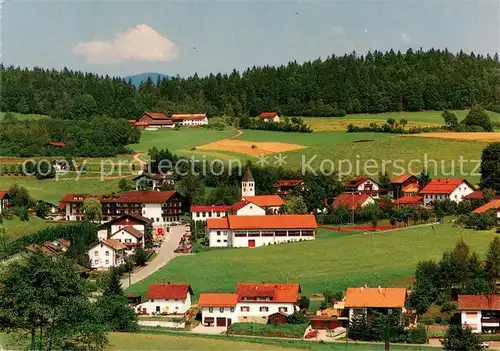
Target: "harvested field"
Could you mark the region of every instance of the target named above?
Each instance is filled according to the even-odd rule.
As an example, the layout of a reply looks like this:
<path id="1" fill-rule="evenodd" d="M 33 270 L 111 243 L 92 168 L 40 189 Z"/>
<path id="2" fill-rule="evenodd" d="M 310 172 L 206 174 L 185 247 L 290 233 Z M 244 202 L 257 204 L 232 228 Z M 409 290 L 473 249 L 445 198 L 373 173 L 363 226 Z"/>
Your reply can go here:
<path id="1" fill-rule="evenodd" d="M 196 150 L 204 150 L 225 151 L 253 156 L 265 155 L 270 154 L 300 150 L 308 147 L 296 144 L 276 142 L 259 142 L 245 141 L 233 139 L 224 139 L 207 144 L 201 145 L 196 147 Z"/>
<path id="2" fill-rule="evenodd" d="M 434 133 L 427 133 L 408 135 L 404 135 L 407 136 L 415 137 L 432 138 L 441 139 L 456 140 L 467 141 L 490 142 L 500 142 L 500 132 L 436 132 Z"/>
<path id="3" fill-rule="evenodd" d="M 368 127 L 371 123 L 375 123 L 379 125 L 382 125 L 386 123 L 386 120 L 374 118 L 370 119 L 359 119 L 346 117 L 342 118 L 338 117 L 322 118 L 314 117 L 312 118 L 304 118 L 307 125 L 315 132 L 343 132 L 347 130 L 347 126 L 350 124 L 360 127 Z M 414 127 L 438 127 L 441 125 L 438 123 L 421 122 L 411 121 L 407 124 L 407 128 Z"/>

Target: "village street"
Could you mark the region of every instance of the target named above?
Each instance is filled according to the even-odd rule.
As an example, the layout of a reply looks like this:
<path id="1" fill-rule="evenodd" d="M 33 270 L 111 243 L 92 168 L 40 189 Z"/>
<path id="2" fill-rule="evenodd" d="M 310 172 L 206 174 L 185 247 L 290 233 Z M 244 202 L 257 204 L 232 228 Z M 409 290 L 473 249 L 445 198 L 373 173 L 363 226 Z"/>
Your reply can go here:
<path id="1" fill-rule="evenodd" d="M 186 225 L 170 226 L 170 232 L 166 234 L 165 240 L 163 242 L 161 247 L 157 251 L 157 256 L 153 258 L 153 260 L 149 262 L 147 266 L 132 274 L 130 278 L 131 284 L 134 284 L 144 279 L 157 271 L 178 255 L 173 252 L 185 231 Z M 129 288 L 129 277 L 127 273 L 122 280 L 122 288 Z"/>

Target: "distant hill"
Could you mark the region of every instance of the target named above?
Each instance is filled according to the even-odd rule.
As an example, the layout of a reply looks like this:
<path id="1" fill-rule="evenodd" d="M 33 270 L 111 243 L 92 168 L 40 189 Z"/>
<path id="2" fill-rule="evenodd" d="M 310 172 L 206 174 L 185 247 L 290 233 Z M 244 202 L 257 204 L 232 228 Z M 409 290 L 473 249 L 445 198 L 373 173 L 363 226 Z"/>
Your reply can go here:
<path id="1" fill-rule="evenodd" d="M 162 79 L 166 77 L 167 79 L 169 76 L 164 74 L 153 72 L 149 72 L 151 73 L 142 73 L 134 75 L 123 77 L 124 80 L 128 82 L 129 78 L 131 80 L 133 84 L 137 87 L 144 81 L 146 81 L 149 76 L 156 85 L 158 78 Z"/>

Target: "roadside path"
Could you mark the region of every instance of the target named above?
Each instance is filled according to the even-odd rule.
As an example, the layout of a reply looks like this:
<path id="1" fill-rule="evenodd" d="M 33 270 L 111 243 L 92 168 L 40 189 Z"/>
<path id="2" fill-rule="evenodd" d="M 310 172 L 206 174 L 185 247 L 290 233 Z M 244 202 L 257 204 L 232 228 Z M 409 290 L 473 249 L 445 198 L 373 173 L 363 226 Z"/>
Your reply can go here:
<path id="1" fill-rule="evenodd" d="M 234 139 L 242 135 L 243 133 L 243 131 L 239 129 L 237 129 L 237 134 L 226 139 Z"/>
<path id="2" fill-rule="evenodd" d="M 166 265 L 167 263 L 180 254 L 174 253 L 173 251 L 177 246 L 185 230 L 186 225 L 170 226 L 170 232 L 166 233 L 166 237 L 161 246 L 157 252 L 157 256 L 144 267 L 138 271 L 131 274 L 131 284 L 134 284 L 146 278 Z M 124 289 L 129 287 L 129 278 L 127 273 L 121 281 Z"/>
<path id="3" fill-rule="evenodd" d="M 133 155 L 133 159 L 137 162 L 140 163 L 141 166 L 146 165 L 147 165 L 147 162 L 142 159 L 141 158 L 140 156 L 147 153 L 143 152 L 137 152 Z"/>

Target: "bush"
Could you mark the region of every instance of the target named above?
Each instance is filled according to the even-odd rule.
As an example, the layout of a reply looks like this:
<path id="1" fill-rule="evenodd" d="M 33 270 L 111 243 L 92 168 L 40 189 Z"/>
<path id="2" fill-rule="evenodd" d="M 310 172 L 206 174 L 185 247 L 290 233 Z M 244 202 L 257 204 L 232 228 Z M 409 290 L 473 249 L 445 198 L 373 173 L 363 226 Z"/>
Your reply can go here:
<path id="1" fill-rule="evenodd" d="M 407 343 L 414 344 L 426 344 L 428 341 L 427 327 L 424 325 L 419 324 L 416 328 L 412 328 L 408 330 L 408 334 L 406 340 Z"/>
<path id="2" fill-rule="evenodd" d="M 301 324 L 308 323 L 308 319 L 303 313 L 299 312 L 294 312 L 293 314 L 288 316 L 287 319 L 287 323 L 290 324 Z"/>
<path id="3" fill-rule="evenodd" d="M 3 211 L 2 216 L 3 214 L 3 218 L 10 220 L 13 219 L 14 215 L 13 211 L 9 208 L 5 208 Z"/>

